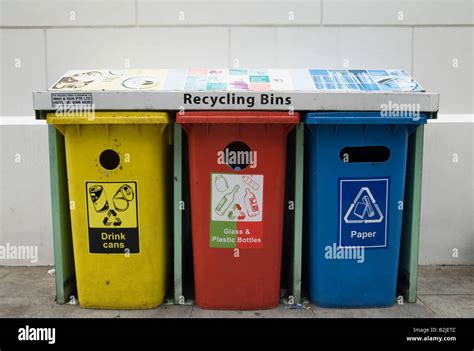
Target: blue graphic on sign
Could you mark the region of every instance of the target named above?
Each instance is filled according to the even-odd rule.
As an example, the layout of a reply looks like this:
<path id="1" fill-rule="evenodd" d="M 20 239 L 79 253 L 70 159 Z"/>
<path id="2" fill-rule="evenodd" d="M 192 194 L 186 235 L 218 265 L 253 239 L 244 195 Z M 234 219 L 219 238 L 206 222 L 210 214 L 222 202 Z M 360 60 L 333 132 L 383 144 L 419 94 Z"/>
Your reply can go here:
<path id="1" fill-rule="evenodd" d="M 378 178 L 376 179 L 339 179 L 339 246 L 346 247 L 387 247 L 388 198 L 389 178 Z"/>
<path id="2" fill-rule="evenodd" d="M 424 89 L 411 77 L 403 70 L 337 70 L 315 69 L 310 69 L 309 73 L 317 90 L 341 90 L 376 91 L 424 91 Z"/>

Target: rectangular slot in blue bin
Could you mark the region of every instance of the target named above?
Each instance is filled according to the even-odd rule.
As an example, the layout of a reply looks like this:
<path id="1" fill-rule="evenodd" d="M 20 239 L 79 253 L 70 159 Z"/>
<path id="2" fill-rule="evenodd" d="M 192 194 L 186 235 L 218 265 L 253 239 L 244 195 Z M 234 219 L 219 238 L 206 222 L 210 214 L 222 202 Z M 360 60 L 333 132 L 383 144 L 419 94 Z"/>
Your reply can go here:
<path id="1" fill-rule="evenodd" d="M 308 281 L 310 297 L 315 304 L 326 307 L 364 307 L 391 306 L 395 301 L 402 222 L 408 138 L 418 125 L 426 123 L 427 115 L 423 113 L 400 116 L 385 116 L 379 112 L 318 112 L 306 114 L 306 174 L 305 225 L 308 247 Z"/>

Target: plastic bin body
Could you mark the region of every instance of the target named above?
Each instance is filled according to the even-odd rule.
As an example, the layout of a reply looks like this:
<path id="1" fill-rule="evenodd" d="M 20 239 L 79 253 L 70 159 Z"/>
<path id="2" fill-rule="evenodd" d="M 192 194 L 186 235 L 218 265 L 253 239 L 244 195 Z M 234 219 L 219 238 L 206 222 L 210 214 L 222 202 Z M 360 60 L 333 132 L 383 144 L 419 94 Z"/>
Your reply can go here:
<path id="1" fill-rule="evenodd" d="M 299 114 L 291 115 L 283 112 L 187 112 L 181 115 L 177 113 L 177 121 L 188 134 L 190 174 L 192 229 L 196 304 L 202 308 L 244 310 L 273 308 L 279 304 L 282 248 L 283 211 L 285 176 L 286 135 L 299 120 Z M 255 152 L 254 164 L 241 164 L 236 168 L 235 163 L 219 163 L 219 154 L 227 149 Z M 225 216 L 242 216 L 246 219 L 221 220 L 220 212 Z M 231 198 L 232 204 L 227 208 L 225 196 Z M 224 233 L 231 227 L 237 232 Z M 216 242 L 217 238 L 225 242 Z"/>
<path id="2" fill-rule="evenodd" d="M 380 117 L 379 113 L 363 112 L 348 113 L 307 113 L 305 182 L 306 180 L 305 223 L 308 245 L 307 252 L 308 256 L 309 290 L 312 301 L 323 307 L 357 307 L 390 306 L 395 302 L 402 221 L 408 137 L 418 124 L 426 123 L 426 116 L 415 118 L 396 118 Z M 381 155 L 379 146 L 389 150 L 389 157 Z M 376 155 L 363 154 L 375 150 Z"/>
<path id="3" fill-rule="evenodd" d="M 81 308 L 136 309 L 153 308 L 162 303 L 166 292 L 167 258 L 167 236 L 170 218 L 167 204 L 170 185 L 168 156 L 170 145 L 167 114 L 156 112 L 96 112 L 94 119 L 48 116 L 48 123 L 54 124 L 64 134 L 68 180 L 69 200 L 71 204 L 71 222 L 78 297 Z"/>

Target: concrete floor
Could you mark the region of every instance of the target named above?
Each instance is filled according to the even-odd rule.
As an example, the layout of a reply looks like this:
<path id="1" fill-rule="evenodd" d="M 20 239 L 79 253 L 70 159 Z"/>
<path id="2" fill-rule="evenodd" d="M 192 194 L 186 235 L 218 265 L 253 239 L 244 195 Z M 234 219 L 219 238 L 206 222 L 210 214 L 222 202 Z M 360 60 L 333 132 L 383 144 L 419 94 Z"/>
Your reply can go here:
<path id="1" fill-rule="evenodd" d="M 59 305 L 55 303 L 54 277 L 47 273 L 52 267 L 0 267 L 0 317 L 22 317 L 45 318 L 90 317 L 95 318 L 106 317 L 110 318 L 143 317 L 166 318 L 173 317 L 178 318 L 182 317 L 201 318 L 213 317 L 222 318 L 287 318 L 314 318 L 325 317 L 329 318 L 348 317 L 376 317 L 389 318 L 474 317 L 474 266 L 422 266 L 419 271 L 418 294 L 418 301 L 414 304 L 407 303 L 389 308 L 365 309 L 327 309 L 308 304 L 305 309 L 289 309 L 282 305 L 276 309 L 260 311 L 215 311 L 203 310 L 193 306 L 186 306 L 164 305 L 156 309 L 139 311 L 133 310 L 93 310 L 83 309 L 76 305 Z"/>

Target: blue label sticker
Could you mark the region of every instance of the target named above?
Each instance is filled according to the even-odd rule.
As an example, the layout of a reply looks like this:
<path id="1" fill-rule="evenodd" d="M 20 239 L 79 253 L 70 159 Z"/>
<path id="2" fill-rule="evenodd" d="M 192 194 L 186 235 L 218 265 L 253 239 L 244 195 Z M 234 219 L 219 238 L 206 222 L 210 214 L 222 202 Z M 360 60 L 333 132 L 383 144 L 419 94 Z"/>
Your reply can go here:
<path id="1" fill-rule="evenodd" d="M 375 178 L 373 179 L 339 179 L 339 246 L 346 247 L 366 247 L 381 248 L 387 246 L 388 201 L 389 178 Z"/>

